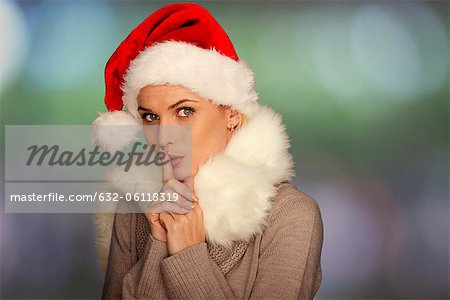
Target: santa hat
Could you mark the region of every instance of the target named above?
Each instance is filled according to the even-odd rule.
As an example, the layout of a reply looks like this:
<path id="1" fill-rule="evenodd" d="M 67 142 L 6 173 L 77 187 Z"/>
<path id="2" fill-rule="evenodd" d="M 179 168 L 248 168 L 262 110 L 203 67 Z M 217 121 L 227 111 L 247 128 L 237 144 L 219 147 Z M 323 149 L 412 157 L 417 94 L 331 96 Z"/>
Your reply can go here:
<path id="1" fill-rule="evenodd" d="M 115 151 L 127 146 L 130 142 L 137 139 L 137 134 L 141 127 L 141 120 L 137 110 L 137 97 L 142 88 L 151 84 L 171 84 L 184 86 L 196 94 L 217 104 L 230 105 L 242 113 L 250 117 L 256 110 L 258 96 L 255 90 L 253 72 L 244 61 L 239 59 L 233 45 L 225 31 L 209 12 L 199 5 L 190 3 L 174 3 L 161 8 L 154 12 L 135 28 L 119 46 L 107 62 L 105 70 L 105 83 L 106 87 L 105 102 L 108 112 L 100 113 L 94 123 L 91 136 L 93 142 L 106 150 Z M 103 126 L 105 125 L 121 125 L 119 126 Z"/>

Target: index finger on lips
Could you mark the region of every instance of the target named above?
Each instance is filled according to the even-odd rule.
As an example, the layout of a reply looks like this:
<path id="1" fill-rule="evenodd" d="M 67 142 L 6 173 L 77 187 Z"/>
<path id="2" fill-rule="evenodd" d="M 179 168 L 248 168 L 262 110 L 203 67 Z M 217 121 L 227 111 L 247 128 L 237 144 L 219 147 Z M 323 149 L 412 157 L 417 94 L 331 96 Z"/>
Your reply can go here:
<path id="1" fill-rule="evenodd" d="M 160 150 L 165 154 L 165 158 L 164 156 L 165 161 L 168 159 L 168 162 L 166 162 L 163 165 L 163 183 L 165 183 L 170 180 L 175 178 L 174 177 L 172 164 L 171 162 L 166 149 L 162 149 L 164 150 Z"/>
<path id="2" fill-rule="evenodd" d="M 163 190 L 169 192 L 173 191 L 178 194 L 178 195 L 191 202 L 193 194 L 192 190 L 181 182 L 178 181 L 174 179 L 174 180 L 169 182 L 164 186 L 167 187 Z"/>
<path id="3" fill-rule="evenodd" d="M 191 175 L 183 180 L 182 183 L 182 184 L 187 188 L 185 189 L 189 191 L 188 198 L 189 201 L 195 201 L 195 197 L 194 182 L 194 176 Z"/>

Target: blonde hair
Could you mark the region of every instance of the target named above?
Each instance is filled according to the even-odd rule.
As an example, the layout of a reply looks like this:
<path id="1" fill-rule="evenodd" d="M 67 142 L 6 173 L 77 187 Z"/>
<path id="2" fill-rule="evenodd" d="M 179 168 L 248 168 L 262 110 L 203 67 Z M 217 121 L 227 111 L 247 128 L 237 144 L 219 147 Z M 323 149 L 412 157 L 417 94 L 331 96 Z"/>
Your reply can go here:
<path id="1" fill-rule="evenodd" d="M 247 119 L 248 119 L 246 115 L 242 113 L 241 114 L 241 120 L 240 127 L 242 127 L 246 125 L 247 123 Z"/>

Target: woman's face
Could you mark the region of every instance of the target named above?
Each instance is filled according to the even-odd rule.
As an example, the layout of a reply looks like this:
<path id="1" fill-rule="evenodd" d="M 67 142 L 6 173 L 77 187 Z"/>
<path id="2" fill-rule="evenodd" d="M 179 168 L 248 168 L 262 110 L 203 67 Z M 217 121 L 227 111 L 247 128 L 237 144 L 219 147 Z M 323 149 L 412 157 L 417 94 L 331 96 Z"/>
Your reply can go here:
<path id="1" fill-rule="evenodd" d="M 157 127 L 145 126 L 144 133 L 149 144 L 154 144 L 159 148 L 164 147 L 171 158 L 174 176 L 177 180 L 183 180 L 189 176 L 195 176 L 201 164 L 224 149 L 233 133 L 226 127 L 239 124 L 241 119 L 240 113 L 229 107 L 218 106 L 209 100 L 203 98 L 181 86 L 175 85 L 150 85 L 141 89 L 138 98 L 138 111 L 145 125 L 158 125 Z M 177 159 L 174 157 L 182 157 Z"/>

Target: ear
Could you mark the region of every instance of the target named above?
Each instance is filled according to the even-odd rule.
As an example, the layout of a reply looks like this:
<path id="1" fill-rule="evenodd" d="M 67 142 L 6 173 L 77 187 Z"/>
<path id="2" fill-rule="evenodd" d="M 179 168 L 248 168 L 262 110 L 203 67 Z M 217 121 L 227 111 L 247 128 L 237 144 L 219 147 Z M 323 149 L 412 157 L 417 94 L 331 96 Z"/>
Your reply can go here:
<path id="1" fill-rule="evenodd" d="M 241 113 L 232 107 L 227 107 L 226 110 L 226 117 L 227 127 L 231 126 L 232 125 L 237 126 L 241 123 L 242 119 Z"/>

